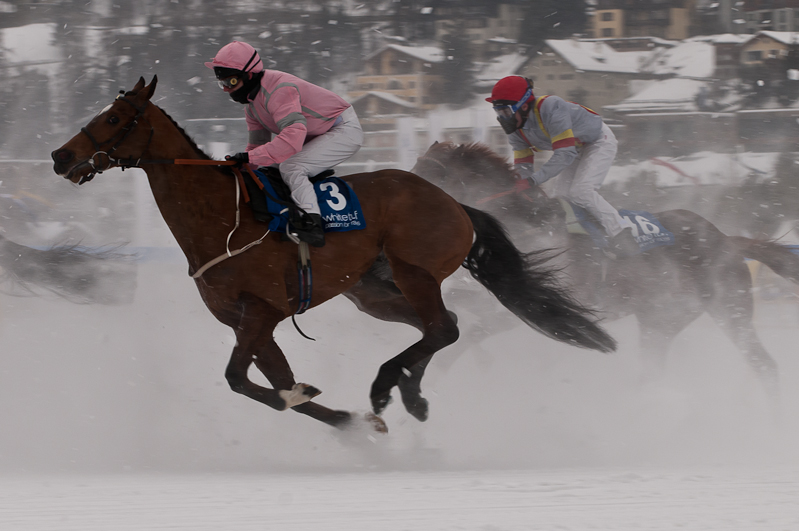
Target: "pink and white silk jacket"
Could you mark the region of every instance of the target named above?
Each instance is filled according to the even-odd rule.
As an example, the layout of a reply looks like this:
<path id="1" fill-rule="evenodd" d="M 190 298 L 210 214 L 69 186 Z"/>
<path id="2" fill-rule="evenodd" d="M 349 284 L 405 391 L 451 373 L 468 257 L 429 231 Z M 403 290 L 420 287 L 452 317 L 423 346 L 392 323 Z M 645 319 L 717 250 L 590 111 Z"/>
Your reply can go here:
<path id="1" fill-rule="evenodd" d="M 335 93 L 287 73 L 271 70 L 264 70 L 259 93 L 247 106 L 245 112 L 246 122 L 251 138 L 261 136 L 253 133 L 259 131 L 272 133 L 273 137 L 271 141 L 261 145 L 249 143 L 247 147 L 250 163 L 260 166 L 269 166 L 281 163 L 300 151 L 306 142 L 328 131 L 342 112 L 351 105 Z"/>

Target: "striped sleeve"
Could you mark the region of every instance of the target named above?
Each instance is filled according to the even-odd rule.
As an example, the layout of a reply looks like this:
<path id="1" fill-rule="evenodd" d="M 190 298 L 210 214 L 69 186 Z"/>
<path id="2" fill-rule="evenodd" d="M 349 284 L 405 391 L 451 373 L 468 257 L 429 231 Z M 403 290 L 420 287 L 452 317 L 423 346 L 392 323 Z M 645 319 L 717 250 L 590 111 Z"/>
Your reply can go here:
<path id="1" fill-rule="evenodd" d="M 571 147 L 576 145 L 576 140 L 574 136 L 573 132 L 571 128 L 569 128 L 557 135 L 552 138 L 551 141 L 553 149 L 554 150 L 567 147 Z"/>
<path id="2" fill-rule="evenodd" d="M 513 150 L 514 160 L 514 164 L 529 163 L 534 163 L 534 153 L 533 148 L 529 147 L 521 150 Z"/>

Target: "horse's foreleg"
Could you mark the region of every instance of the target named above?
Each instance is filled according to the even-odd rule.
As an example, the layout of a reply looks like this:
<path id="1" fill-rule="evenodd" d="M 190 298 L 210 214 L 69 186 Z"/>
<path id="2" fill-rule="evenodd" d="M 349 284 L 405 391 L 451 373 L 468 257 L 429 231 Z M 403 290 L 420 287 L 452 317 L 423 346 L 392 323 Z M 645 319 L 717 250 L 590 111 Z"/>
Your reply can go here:
<path id="1" fill-rule="evenodd" d="M 435 278 L 423 269 L 394 259 L 391 263 L 395 281 L 410 305 L 421 319 L 423 335 L 421 340 L 382 365 L 372 386 L 370 396 L 374 412 L 379 415 L 391 401 L 391 390 L 395 385 L 399 387 L 405 409 L 419 420 L 424 421 L 428 416 L 428 402 L 421 395 L 421 380 L 427 365 L 435 352 L 455 342 L 458 337 L 458 329 L 451 315 L 444 306 L 439 285 Z"/>
<path id="2" fill-rule="evenodd" d="M 244 296 L 239 302 L 241 313 L 238 324 L 234 328 L 237 340 L 225 373 L 226 378 L 232 390 L 280 411 L 291 408 L 299 412 L 336 427 L 344 427 L 351 419 L 350 413 L 345 411 L 334 411 L 309 401 L 321 392 L 314 387 L 304 384 L 297 384 L 285 356 L 273 338 L 274 329 L 284 316 L 265 302 L 253 296 Z M 253 362 L 275 388 L 270 389 L 256 384 L 249 379 L 247 372 Z"/>

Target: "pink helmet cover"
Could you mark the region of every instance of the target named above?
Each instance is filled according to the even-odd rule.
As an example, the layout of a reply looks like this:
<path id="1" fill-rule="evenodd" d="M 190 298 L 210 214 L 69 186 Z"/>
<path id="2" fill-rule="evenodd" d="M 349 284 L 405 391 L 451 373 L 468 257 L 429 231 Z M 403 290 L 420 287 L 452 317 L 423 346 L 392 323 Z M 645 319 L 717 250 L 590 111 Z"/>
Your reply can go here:
<path id="1" fill-rule="evenodd" d="M 264 68 L 263 64 L 256 50 L 250 45 L 246 43 L 238 41 L 234 41 L 221 48 L 214 58 L 209 62 L 204 63 L 208 68 L 222 67 L 254 73 L 261 72 Z"/>

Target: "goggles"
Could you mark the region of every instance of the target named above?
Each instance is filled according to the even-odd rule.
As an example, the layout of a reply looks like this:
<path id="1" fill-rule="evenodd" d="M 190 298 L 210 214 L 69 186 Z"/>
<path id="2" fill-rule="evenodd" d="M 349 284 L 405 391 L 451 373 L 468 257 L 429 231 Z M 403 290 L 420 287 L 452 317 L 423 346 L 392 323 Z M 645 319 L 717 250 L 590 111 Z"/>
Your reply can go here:
<path id="1" fill-rule="evenodd" d="M 223 89 L 227 88 L 228 89 L 234 89 L 238 87 L 242 82 L 241 76 L 236 75 L 217 80 L 219 87 Z"/>
<path id="2" fill-rule="evenodd" d="M 497 119 L 506 134 L 510 134 L 517 130 L 518 126 L 515 114 L 530 98 L 533 92 L 531 86 L 519 101 L 511 105 L 494 105 L 493 108 L 497 115 Z"/>

